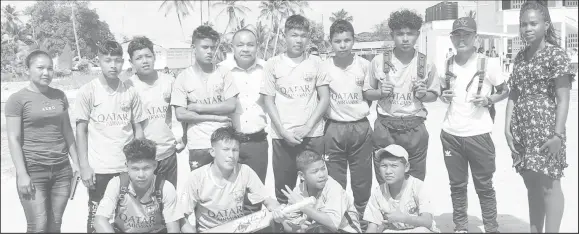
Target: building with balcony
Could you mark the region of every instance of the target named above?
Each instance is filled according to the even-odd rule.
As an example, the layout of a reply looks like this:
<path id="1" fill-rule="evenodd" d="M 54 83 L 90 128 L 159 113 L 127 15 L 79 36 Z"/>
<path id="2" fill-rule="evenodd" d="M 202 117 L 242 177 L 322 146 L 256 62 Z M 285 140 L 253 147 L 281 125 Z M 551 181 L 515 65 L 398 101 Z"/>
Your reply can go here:
<path id="1" fill-rule="evenodd" d="M 500 50 L 509 53 L 513 56 L 517 53 L 524 47 L 524 43 L 519 36 L 519 13 L 521 7 L 526 0 L 504 0 L 502 1 L 477 1 L 476 7 L 477 13 L 477 21 L 480 30 L 484 31 L 518 35 L 513 38 L 502 38 L 497 40 L 485 42 L 490 46 L 496 44 L 500 44 Z M 561 39 L 560 44 L 564 49 L 573 48 L 577 48 L 577 33 L 578 24 L 577 20 L 578 8 L 578 0 L 549 0 L 547 2 L 553 26 Z"/>
<path id="2" fill-rule="evenodd" d="M 524 0 L 504 0 L 502 1 L 458 1 L 458 17 L 463 17 L 468 16 L 470 11 L 476 12 L 475 19 L 477 22 L 478 35 L 479 39 L 475 44 L 476 47 L 482 47 L 486 50 L 490 50 L 494 46 L 499 55 L 515 56 L 524 45 L 519 36 L 519 12 Z M 434 62 L 439 70 L 444 68 L 446 55 L 450 47 L 454 51 L 450 36 L 453 20 L 432 20 L 424 23 L 421 29 L 421 33 L 417 43 L 419 51 L 426 54 L 428 62 Z M 549 0 L 548 5 L 553 24 L 561 38 L 561 45 L 565 48 L 577 48 L 577 0 L 573 1 L 565 0 Z M 490 62 L 500 62 L 501 57 L 492 59 Z"/>

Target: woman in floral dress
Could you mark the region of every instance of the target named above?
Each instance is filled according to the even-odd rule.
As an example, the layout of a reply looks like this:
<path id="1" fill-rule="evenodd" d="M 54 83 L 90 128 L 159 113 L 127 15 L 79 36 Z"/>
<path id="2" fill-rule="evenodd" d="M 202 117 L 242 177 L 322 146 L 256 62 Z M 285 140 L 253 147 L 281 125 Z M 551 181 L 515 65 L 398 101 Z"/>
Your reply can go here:
<path id="1" fill-rule="evenodd" d="M 559 40 L 554 31 L 547 6 L 540 3 L 530 1 L 523 4 L 520 13 L 520 35 L 528 44 L 516 57 L 514 61 L 514 69 L 508 82 L 511 89 L 507 106 L 506 115 L 505 133 L 508 144 L 512 152 L 515 168 L 522 176 L 528 191 L 529 211 L 531 232 L 542 232 L 545 225 L 545 232 L 558 232 L 560 226 L 564 205 L 564 199 L 561 187 L 560 180 L 566 167 L 565 126 L 569 108 L 570 90 L 574 75 L 570 67 L 570 60 L 565 52 L 559 45 Z"/>

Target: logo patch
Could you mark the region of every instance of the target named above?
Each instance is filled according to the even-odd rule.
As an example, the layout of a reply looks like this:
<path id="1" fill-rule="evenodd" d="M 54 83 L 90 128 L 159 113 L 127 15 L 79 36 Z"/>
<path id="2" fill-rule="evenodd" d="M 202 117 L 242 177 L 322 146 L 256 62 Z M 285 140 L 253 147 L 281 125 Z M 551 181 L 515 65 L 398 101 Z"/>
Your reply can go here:
<path id="1" fill-rule="evenodd" d="M 460 19 L 458 20 L 457 21 L 457 25 L 462 26 L 468 26 L 468 21 L 465 19 Z"/>
<path id="2" fill-rule="evenodd" d="M 445 157 L 451 157 L 452 155 L 450 150 L 446 150 L 444 151 Z"/>
<path id="3" fill-rule="evenodd" d="M 303 79 L 307 82 L 309 82 L 313 81 L 316 75 L 315 73 L 306 73 L 305 72 L 304 77 Z"/>
<path id="4" fill-rule="evenodd" d="M 224 92 L 224 88 L 223 86 L 225 85 L 221 84 L 218 84 L 214 86 L 214 92 L 217 94 L 222 94 Z"/>
<path id="5" fill-rule="evenodd" d="M 171 93 L 169 92 L 164 92 L 163 95 L 163 97 L 166 103 L 170 103 L 171 99 Z"/>
<path id="6" fill-rule="evenodd" d="M 357 77 L 355 81 L 356 85 L 360 87 L 363 87 L 364 82 L 364 78 Z"/>
<path id="7" fill-rule="evenodd" d="M 197 168 L 199 165 L 200 164 L 196 161 L 191 161 L 190 164 L 192 168 Z"/>
<path id="8" fill-rule="evenodd" d="M 130 110 L 130 106 L 128 102 L 122 101 L 120 104 L 121 110 L 125 112 L 131 111 Z"/>

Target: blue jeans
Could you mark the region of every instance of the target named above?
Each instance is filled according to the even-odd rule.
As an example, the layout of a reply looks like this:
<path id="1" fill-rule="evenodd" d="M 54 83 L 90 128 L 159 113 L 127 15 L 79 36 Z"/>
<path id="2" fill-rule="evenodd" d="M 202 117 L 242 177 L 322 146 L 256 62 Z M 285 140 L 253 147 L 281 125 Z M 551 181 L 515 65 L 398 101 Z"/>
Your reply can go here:
<path id="1" fill-rule="evenodd" d="M 46 233 L 53 233 L 61 231 L 62 217 L 69 198 L 73 173 L 70 163 L 67 161 L 64 163 L 50 166 L 31 163 L 27 165 L 27 170 L 36 190 L 35 195 L 33 200 L 26 200 L 20 197 L 20 200 L 24 210 L 27 222 L 27 232 Z"/>

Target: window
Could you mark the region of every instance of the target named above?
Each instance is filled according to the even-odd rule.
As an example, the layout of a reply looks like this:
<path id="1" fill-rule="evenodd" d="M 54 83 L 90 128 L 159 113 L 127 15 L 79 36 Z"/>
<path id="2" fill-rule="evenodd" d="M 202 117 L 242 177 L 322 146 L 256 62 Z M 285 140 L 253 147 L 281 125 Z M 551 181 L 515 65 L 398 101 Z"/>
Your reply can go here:
<path id="1" fill-rule="evenodd" d="M 563 0 L 563 6 L 568 7 L 578 7 L 578 0 Z"/>
<path id="2" fill-rule="evenodd" d="M 578 46 L 578 34 L 567 34 L 566 43 L 566 48 L 577 48 Z"/>

